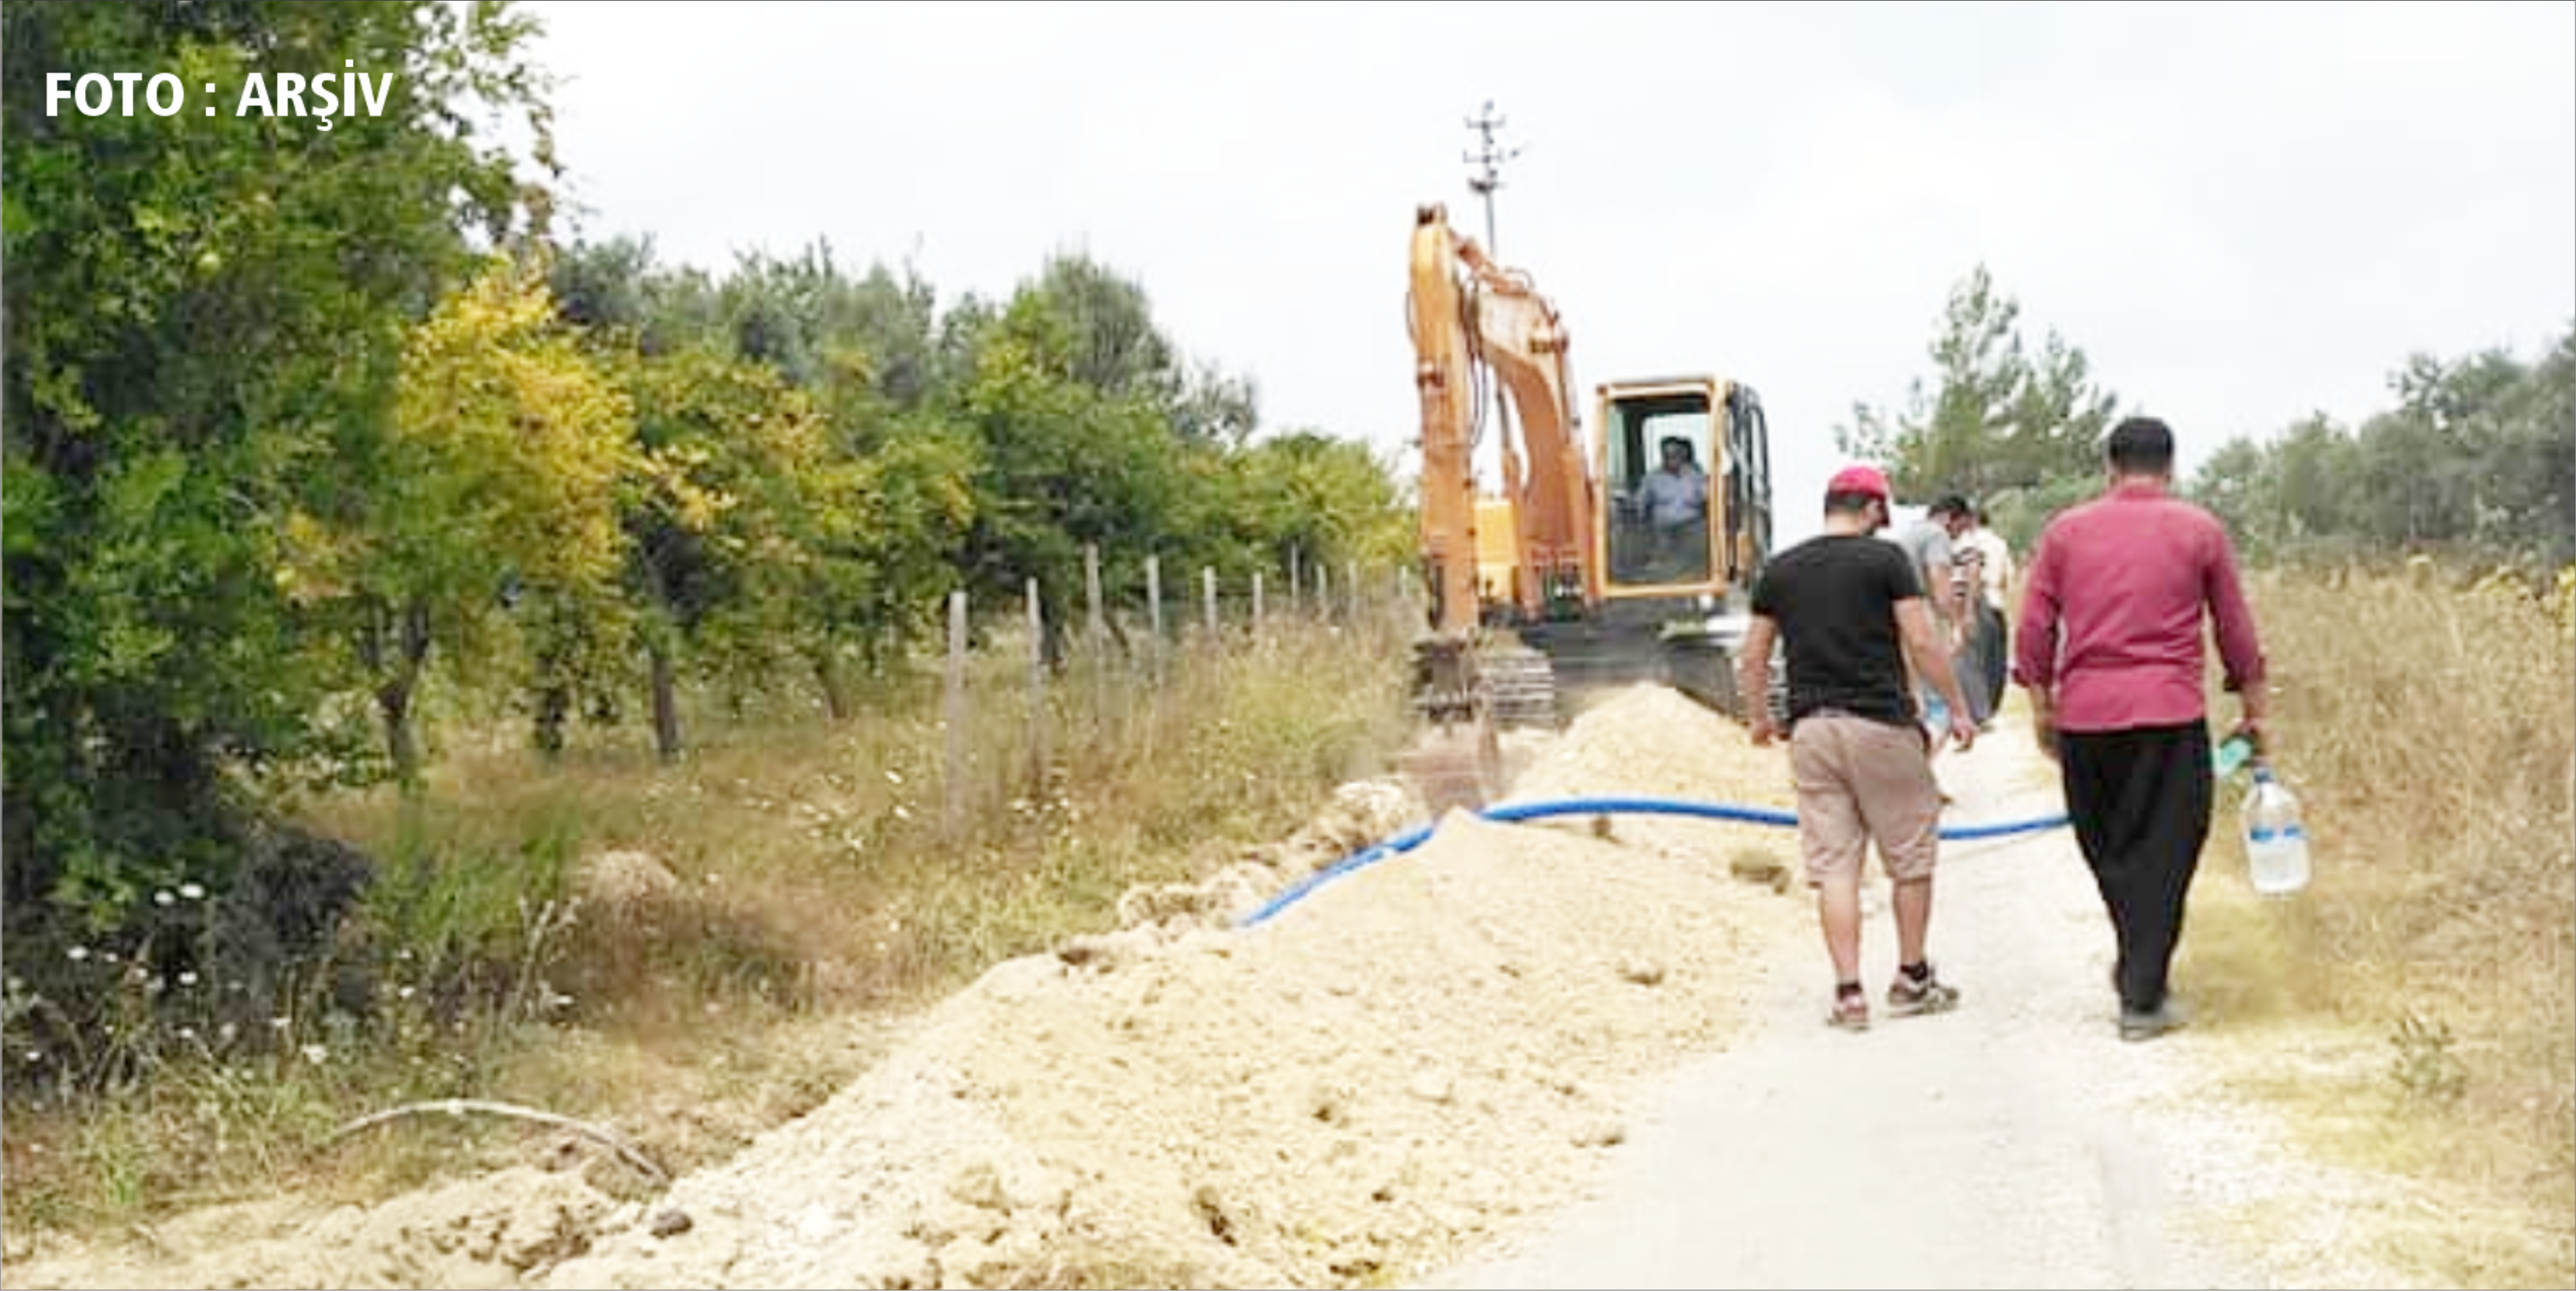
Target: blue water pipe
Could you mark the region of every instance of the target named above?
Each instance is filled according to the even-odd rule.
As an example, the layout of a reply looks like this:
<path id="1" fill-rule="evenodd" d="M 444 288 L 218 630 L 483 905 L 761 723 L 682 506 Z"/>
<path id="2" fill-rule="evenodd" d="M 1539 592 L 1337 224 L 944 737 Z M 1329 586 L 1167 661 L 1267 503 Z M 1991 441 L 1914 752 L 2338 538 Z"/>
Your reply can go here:
<path id="1" fill-rule="evenodd" d="M 1504 824 L 1566 815 L 1668 815 L 1794 828 L 1796 815 L 1784 810 L 1658 798 L 1600 797 L 1499 805 L 1475 813 L 1482 819 Z M 1250 928 L 1265 922 L 1325 884 L 1380 861 L 1413 850 L 1432 836 L 1437 822 L 1420 826 L 1361 850 L 1294 883 L 1238 923 L 1237 928 Z M 2016 822 L 1939 828 L 1937 836 L 1944 841 L 1971 841 L 2040 831 L 2068 825 L 2069 817 L 2063 813 Z"/>

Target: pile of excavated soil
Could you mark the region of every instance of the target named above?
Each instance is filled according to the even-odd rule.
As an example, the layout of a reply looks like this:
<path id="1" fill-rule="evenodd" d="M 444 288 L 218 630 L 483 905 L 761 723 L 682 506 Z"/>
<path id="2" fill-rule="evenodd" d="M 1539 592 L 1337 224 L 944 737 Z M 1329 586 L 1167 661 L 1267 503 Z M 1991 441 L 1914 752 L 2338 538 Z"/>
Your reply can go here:
<path id="1" fill-rule="evenodd" d="M 1626 1091 L 1687 1053 L 1724 1045 L 1754 987 L 1751 964 L 1799 916 L 1794 904 L 1729 876 L 1730 858 L 1754 846 L 1785 850 L 1786 832 L 1689 821 L 1507 826 L 1452 812 L 1422 846 L 1324 883 L 1262 925 L 1234 925 L 1287 883 L 1386 833 L 1398 806 L 1384 786 L 1347 791 L 1332 822 L 1201 887 L 1130 894 L 1127 929 L 1000 965 L 929 1015 L 906 1043 L 828 1103 L 642 1205 L 608 1203 L 570 1177 L 451 1191 L 446 1215 L 412 1212 L 305 1231 L 306 1262 L 290 1267 L 274 1241 L 248 1266 L 211 1251 L 184 1275 L 188 1283 L 605 1287 L 926 1287 L 1040 1285 L 1331 1286 L 1383 1282 L 1443 1264 L 1580 1190 L 1621 1127 Z M 1664 796 L 1776 806 L 1786 801 L 1785 767 L 1731 725 L 1666 689 L 1639 686 L 1589 711 L 1566 733 L 1518 751 L 1532 760 L 1515 797 Z M 487 1213 L 515 1194 L 533 1203 L 523 1217 Z"/>
<path id="2" fill-rule="evenodd" d="M 81 1244 L 9 1255 L 5 1283 L 11 1287 L 203 1287 L 457 1288 L 461 1291 L 498 1291 L 526 1286 L 527 1280 L 588 1247 L 601 1231 L 633 1221 L 631 1211 L 585 1183 L 577 1173 L 522 1166 L 399 1196 L 378 1206 L 321 1208 L 289 1197 L 206 1208 L 153 1228 L 137 1227 L 131 1246 L 91 1248 Z"/>
<path id="3" fill-rule="evenodd" d="M 1253 929 L 1223 927 L 1268 894 L 1242 879 L 1217 919 L 1192 927 L 1184 918 L 1001 965 L 941 1009 L 912 1043 L 827 1105 L 662 1199 L 693 1218 L 688 1232 L 667 1239 L 630 1229 L 554 1270 L 551 1286 L 946 1286 L 1076 1282 L 1328 1286 L 1383 1279 L 1444 1262 L 1524 1215 L 1567 1200 L 1622 1129 L 1618 1108 L 1627 1085 L 1686 1053 L 1723 1043 L 1751 986 L 1742 964 L 1777 931 L 1783 902 L 1728 877 L 1722 827 L 1674 821 L 1703 845 L 1642 849 L 1572 831 L 1493 824 L 1453 812 L 1424 845 L 1325 884 Z M 1596 709 L 1538 756 L 1527 781 L 1546 795 L 1650 794 L 1723 801 L 1781 784 L 1775 755 L 1749 748 L 1740 731 L 1669 691 L 1640 687 Z"/>

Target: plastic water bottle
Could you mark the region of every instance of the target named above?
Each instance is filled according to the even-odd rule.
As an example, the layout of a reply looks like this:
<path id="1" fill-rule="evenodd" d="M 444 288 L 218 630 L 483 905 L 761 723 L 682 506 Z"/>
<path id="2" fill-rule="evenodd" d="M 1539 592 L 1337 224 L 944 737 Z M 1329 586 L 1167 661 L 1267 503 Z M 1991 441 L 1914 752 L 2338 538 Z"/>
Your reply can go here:
<path id="1" fill-rule="evenodd" d="M 2310 859 L 2296 796 L 2275 778 L 2269 766 L 2258 762 L 2254 767 L 2252 784 L 2242 804 L 2246 850 L 2252 887 L 2264 896 L 2283 896 L 2302 890 L 2310 880 Z"/>

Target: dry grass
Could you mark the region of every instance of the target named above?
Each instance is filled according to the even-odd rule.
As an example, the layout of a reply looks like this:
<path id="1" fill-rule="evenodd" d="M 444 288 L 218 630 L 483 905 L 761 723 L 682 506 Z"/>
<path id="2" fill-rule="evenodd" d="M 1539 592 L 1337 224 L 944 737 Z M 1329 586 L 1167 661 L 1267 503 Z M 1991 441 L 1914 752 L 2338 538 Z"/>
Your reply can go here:
<path id="1" fill-rule="evenodd" d="M 684 762 L 657 766 L 643 731 L 573 728 L 581 743 L 550 767 L 525 751 L 525 725 L 449 723 L 424 802 L 373 792 L 304 805 L 304 817 L 383 858 L 411 857 L 404 902 L 381 899 L 370 915 L 449 966 L 499 959 L 506 993 L 471 1016 L 436 1020 L 392 977 L 378 984 L 385 1011 L 369 1029 L 298 1015 L 285 1053 L 267 1061 L 178 1061 L 110 1097 L 9 1104 L 7 1222 L 14 1241 L 37 1229 L 107 1231 L 187 1204 L 288 1190 L 354 1201 L 547 1147 L 520 1124 L 429 1118 L 324 1147 L 339 1121 L 408 1099 L 468 1095 L 528 1104 L 618 1127 L 674 1172 L 730 1156 L 760 1130 L 810 1108 L 881 1053 L 908 1013 L 996 962 L 1114 922 L 1115 901 L 1130 885 L 1201 874 L 1293 829 L 1344 779 L 1381 770 L 1410 727 L 1402 692 L 1407 624 L 1392 613 L 1341 626 L 1274 617 L 1268 637 L 1176 649 L 1156 668 L 1077 657 L 1046 695 L 1050 776 L 1036 777 L 1024 642 L 994 640 L 972 662 L 957 820 L 949 820 L 943 695 L 935 662 L 838 724 L 801 696 L 745 704 L 693 701 Z M 583 880 L 583 863 L 615 850 L 642 854 L 628 868 L 651 878 L 616 901 Z"/>
<path id="2" fill-rule="evenodd" d="M 2263 1036 L 2278 1058 L 2253 1091 L 2281 1103 L 2307 1139 L 2330 1157 L 2415 1178 L 2438 1204 L 2372 1218 L 2374 1256 L 2435 1286 L 2494 1287 L 2576 1284 L 2576 878 L 2576 618 L 2567 580 L 2546 596 L 2495 583 L 2456 587 L 2420 564 L 2401 576 L 2266 575 L 2252 589 L 2276 677 L 2274 763 L 2303 802 L 2316 869 L 2311 887 L 2291 900 L 2265 901 L 2252 893 L 2233 834 L 2235 791 L 2222 793 L 2220 827 L 2198 885 L 2177 974 L 2214 1023 Z"/>

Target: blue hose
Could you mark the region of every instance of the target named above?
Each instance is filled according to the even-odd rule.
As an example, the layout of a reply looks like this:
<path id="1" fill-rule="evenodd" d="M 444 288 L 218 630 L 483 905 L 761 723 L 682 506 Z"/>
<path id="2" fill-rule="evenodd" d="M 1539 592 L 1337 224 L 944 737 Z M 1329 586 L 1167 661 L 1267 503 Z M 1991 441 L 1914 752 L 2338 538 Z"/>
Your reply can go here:
<path id="1" fill-rule="evenodd" d="M 1509 823 L 1568 815 L 1672 815 L 1794 828 L 1796 815 L 1789 811 L 1668 799 L 1604 797 L 1502 805 L 1475 813 L 1484 820 Z M 1427 824 L 1373 845 L 1295 882 L 1236 925 L 1246 929 L 1264 923 L 1324 884 L 1388 858 L 1413 850 L 1431 837 L 1437 824 Z M 1940 828 L 1936 836 L 1945 841 L 1969 841 L 2058 828 L 2070 822 L 2062 813 L 2018 822 Z"/>

